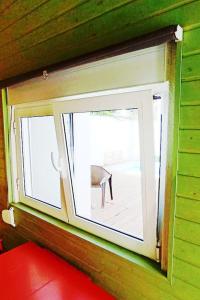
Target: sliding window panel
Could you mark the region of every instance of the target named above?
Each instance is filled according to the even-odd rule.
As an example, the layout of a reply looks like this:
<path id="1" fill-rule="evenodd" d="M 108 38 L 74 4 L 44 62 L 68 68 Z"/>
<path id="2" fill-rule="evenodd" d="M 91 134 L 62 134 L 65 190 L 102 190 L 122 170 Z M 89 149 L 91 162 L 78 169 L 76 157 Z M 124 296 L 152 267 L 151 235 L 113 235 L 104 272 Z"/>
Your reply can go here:
<path id="1" fill-rule="evenodd" d="M 19 108 L 15 107 L 16 140 L 17 148 L 17 164 L 18 168 L 17 173 L 17 178 L 19 193 L 19 201 L 25 204 L 49 214 L 63 220 L 67 220 L 67 216 L 64 198 L 62 179 L 59 166 L 60 156 L 58 150 L 58 146 L 56 134 L 54 118 L 52 110 L 50 106 L 38 106 L 36 107 L 29 107 Z"/>
<path id="2" fill-rule="evenodd" d="M 128 92 L 124 90 L 117 94 L 102 96 L 97 96 L 86 99 L 76 100 L 71 100 L 55 104 L 56 124 L 58 135 L 60 139 L 62 162 L 62 169 L 70 223 L 124 247 L 155 259 L 157 210 L 155 153 L 153 119 L 153 100 L 151 91 Z"/>

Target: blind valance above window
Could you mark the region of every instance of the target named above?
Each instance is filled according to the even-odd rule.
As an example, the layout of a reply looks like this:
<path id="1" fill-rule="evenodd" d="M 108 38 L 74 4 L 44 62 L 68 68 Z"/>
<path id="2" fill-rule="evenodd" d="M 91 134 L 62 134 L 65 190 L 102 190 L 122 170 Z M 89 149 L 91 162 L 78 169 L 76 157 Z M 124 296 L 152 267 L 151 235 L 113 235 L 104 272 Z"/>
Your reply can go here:
<path id="1" fill-rule="evenodd" d="M 17 104 L 69 96 L 100 91 L 143 85 L 161 82 L 165 81 L 166 71 L 166 48 L 167 42 L 180 40 L 182 31 L 181 26 L 173 25 L 149 34 L 103 49 L 90 53 L 86 55 L 49 66 L 45 68 L 20 75 L 16 78 L 12 78 L 0 83 L 0 86 L 9 86 L 8 91 L 8 104 L 12 105 Z"/>

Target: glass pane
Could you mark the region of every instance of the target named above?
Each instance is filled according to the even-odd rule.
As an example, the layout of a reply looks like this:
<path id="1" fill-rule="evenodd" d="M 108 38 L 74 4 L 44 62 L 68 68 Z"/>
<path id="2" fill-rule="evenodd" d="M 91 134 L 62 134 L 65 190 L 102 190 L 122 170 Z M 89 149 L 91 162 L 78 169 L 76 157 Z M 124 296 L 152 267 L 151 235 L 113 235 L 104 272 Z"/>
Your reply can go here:
<path id="1" fill-rule="evenodd" d="M 68 114 L 64 114 L 64 124 L 71 170 L 73 188 L 75 212 L 77 216 L 87 219 L 113 229 L 135 237 L 142 240 L 143 236 L 142 192 L 142 182 L 139 129 L 138 109 L 129 109 L 125 110 L 117 110 Z"/>
<path id="2" fill-rule="evenodd" d="M 35 117 L 21 118 L 21 125 L 22 147 L 23 161 L 24 181 L 24 185 L 25 195 L 34 199 L 48 204 L 56 207 L 61 209 L 60 182 L 60 175 L 58 171 L 54 168 L 54 164 L 58 161 L 58 150 L 53 116 L 43 116 L 41 117 Z"/>

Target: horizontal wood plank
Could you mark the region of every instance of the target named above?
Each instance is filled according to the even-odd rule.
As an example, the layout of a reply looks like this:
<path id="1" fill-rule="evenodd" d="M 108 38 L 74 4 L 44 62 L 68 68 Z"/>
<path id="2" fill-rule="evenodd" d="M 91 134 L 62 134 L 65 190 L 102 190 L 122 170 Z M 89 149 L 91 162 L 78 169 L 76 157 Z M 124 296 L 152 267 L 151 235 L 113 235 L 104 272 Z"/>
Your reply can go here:
<path id="1" fill-rule="evenodd" d="M 183 300 L 181 299 L 190 300 L 199 300 L 199 289 L 190 285 L 183 281 L 175 277 L 173 279 L 172 288 L 174 292 L 175 296 L 177 296 L 177 298 Z"/>
<path id="2" fill-rule="evenodd" d="M 177 197 L 176 204 L 176 216 L 187 220 L 195 222 L 200 223 L 200 201 L 186 198 Z"/>
<path id="3" fill-rule="evenodd" d="M 200 289 L 200 272 L 200 268 L 197 268 L 197 267 L 187 263 L 183 261 L 176 258 L 174 258 L 174 276 L 175 276 L 180 279 L 195 287 Z M 200 292 L 200 290 L 199 289 L 199 294 Z"/>
<path id="4" fill-rule="evenodd" d="M 9 44 L 13 41 L 18 41 L 17 43 L 19 47 L 17 49 L 13 49 L 13 54 L 17 50 L 22 50 L 21 40 L 18 39 L 22 39 L 28 36 L 30 36 L 41 27 L 47 26 L 49 22 L 56 22 L 57 18 L 62 15 L 80 5 L 84 3 L 89 0 L 68 0 L 67 2 L 64 0 L 59 0 L 59 2 L 54 0 L 50 0 L 43 3 L 45 4 L 39 6 L 34 10 L 27 14 L 22 18 L 21 18 L 15 23 L 4 30 L 0 31 L 0 38 L 1 54 L 4 54 L 4 49 L 9 48 Z M 15 34 L 9 34 L 14 30 Z M 12 44 L 12 48 L 14 46 L 17 44 Z M 48 32 L 45 33 L 48 34 Z M 17 14 L 16 17 L 17 19 Z"/>
<path id="5" fill-rule="evenodd" d="M 125 0 L 113 1 L 107 0 L 102 2 L 98 2 L 91 5 L 91 1 L 85 0 L 71 0 L 66 2 L 66 0 L 59 1 L 51 0 L 46 3 L 41 7 L 25 17 L 15 24 L 13 29 L 9 28 L 0 33 L 0 44 L 1 48 L 0 53 L 0 61 L 7 59 L 13 55 L 22 52 L 57 36 L 65 32 L 67 32 L 103 15 L 111 10 L 118 8 L 130 2 L 132 0 Z M 7 34 L 12 30 L 13 30 L 17 33 L 13 36 Z M 5 39 L 8 35 L 7 41 L 5 44 Z"/>
<path id="6" fill-rule="evenodd" d="M 200 163 L 200 154 L 195 154 L 197 153 L 192 154 L 188 153 L 179 153 L 178 156 L 178 173 L 182 175 L 194 176 L 195 177 L 200 177 L 200 167 L 199 169 Z"/>
<path id="7" fill-rule="evenodd" d="M 180 128 L 183 129 L 200 129 L 200 106 L 182 106 L 180 112 Z"/>
<path id="8" fill-rule="evenodd" d="M 200 24 L 199 27 L 189 31 L 184 32 L 183 49 L 183 56 L 189 56 L 200 53 L 200 46 L 199 42 L 200 30 Z"/>
<path id="9" fill-rule="evenodd" d="M 185 81 L 190 81 L 200 79 L 200 54 L 195 54 L 197 55 L 194 55 L 186 57 L 183 58 L 182 67 L 182 80 Z"/>
<path id="10" fill-rule="evenodd" d="M 35 69 L 39 66 L 44 66 L 50 63 L 49 62 L 53 63 L 77 56 L 84 53 L 88 53 L 88 48 L 91 51 L 108 46 L 114 43 L 123 41 L 126 39 L 135 37 L 158 29 L 162 27 L 174 24 L 174 20 L 181 25 L 185 24 L 185 26 L 195 22 L 198 16 L 197 12 L 200 11 L 200 4 L 195 4 L 191 1 L 184 1 L 176 3 L 167 1 L 167 3 L 171 3 L 171 5 L 164 5 L 165 2 L 151 2 L 148 6 L 144 3 L 145 8 L 143 15 L 141 8 L 137 1 L 130 4 L 109 13 L 104 16 L 84 24 L 78 28 L 62 34 L 36 46 L 22 53 L 20 57 L 15 57 L 15 61 L 5 63 L 3 71 L 4 77 L 10 77 L 10 74 L 18 74 L 20 68 L 20 73 Z M 148 15 L 148 18 L 144 19 L 144 15 Z M 194 18 L 189 18 L 191 14 Z M 49 52 L 49 49 L 55 50 Z"/>
<path id="11" fill-rule="evenodd" d="M 175 221 L 175 237 L 176 237 L 183 240 L 200 246 L 200 237 L 199 233 L 200 229 L 200 224 L 188 221 L 187 221 L 183 219 L 176 218 Z"/>
<path id="12" fill-rule="evenodd" d="M 181 240 L 176 238 L 174 241 L 174 256 L 190 264 L 199 268 L 200 268 L 200 246 L 195 245 Z"/>
<path id="13" fill-rule="evenodd" d="M 0 14 L 4 14 L 6 10 L 8 10 L 16 0 L 7 0 L 5 1 L 0 1 Z"/>
<path id="14" fill-rule="evenodd" d="M 0 20 L 0 31 L 2 31 L 4 30 L 13 24 L 17 23 L 18 19 L 19 20 L 28 14 L 29 14 L 37 8 L 49 0 L 30 0 L 28 1 L 14 1 L 12 5 L 8 6 L 8 8 L 2 12 L 2 14 Z"/>
<path id="15" fill-rule="evenodd" d="M 181 88 L 182 89 L 181 96 L 181 105 L 200 105 L 200 92 L 199 94 L 200 86 L 200 82 L 198 79 L 197 81 L 193 81 L 183 82 Z"/>
<path id="16" fill-rule="evenodd" d="M 180 130 L 179 133 L 179 151 L 181 152 L 196 153 L 200 153 L 200 130 Z"/>

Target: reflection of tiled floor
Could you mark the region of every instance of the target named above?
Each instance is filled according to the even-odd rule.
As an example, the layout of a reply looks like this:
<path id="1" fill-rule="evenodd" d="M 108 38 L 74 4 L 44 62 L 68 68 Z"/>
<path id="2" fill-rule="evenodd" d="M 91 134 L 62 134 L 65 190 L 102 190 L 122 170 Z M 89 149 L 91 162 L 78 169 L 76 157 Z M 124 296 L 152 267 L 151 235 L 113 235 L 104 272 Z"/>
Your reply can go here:
<path id="1" fill-rule="evenodd" d="M 107 168 L 107 170 L 111 172 L 113 177 L 113 200 L 111 200 L 109 191 L 109 187 L 107 184 L 106 191 L 106 200 L 105 207 L 101 209 L 101 189 L 92 188 L 92 219 L 106 225 L 137 237 L 142 238 L 143 233 L 142 232 L 143 228 L 142 223 L 142 214 L 141 191 L 141 181 L 140 173 L 128 172 L 122 170 L 118 171 L 116 169 L 113 171 Z"/>

